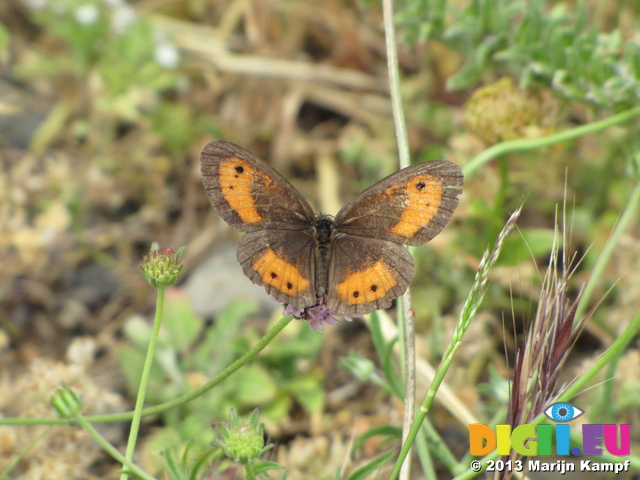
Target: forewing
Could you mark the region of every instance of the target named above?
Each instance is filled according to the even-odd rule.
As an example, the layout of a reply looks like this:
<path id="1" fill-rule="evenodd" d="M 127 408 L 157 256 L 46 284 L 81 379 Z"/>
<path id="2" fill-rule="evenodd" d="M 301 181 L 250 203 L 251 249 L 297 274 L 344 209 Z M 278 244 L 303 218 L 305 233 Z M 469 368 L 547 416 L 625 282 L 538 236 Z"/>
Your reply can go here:
<path id="1" fill-rule="evenodd" d="M 240 240 L 237 252 L 237 257 L 245 274 L 253 283 L 264 286 L 268 294 L 273 296 L 279 302 L 286 303 L 298 308 L 314 305 L 316 301 L 314 252 L 314 245 L 311 230 L 305 231 L 279 230 L 263 230 L 246 233 Z"/>
<path id="2" fill-rule="evenodd" d="M 336 216 L 336 227 L 338 231 L 352 235 L 372 237 L 406 245 L 421 245 L 435 237 L 449 221 L 458 203 L 458 198 L 463 185 L 463 175 L 459 166 L 447 161 L 433 161 L 410 166 L 395 173 L 368 188 L 342 208 Z"/>
<path id="3" fill-rule="evenodd" d="M 363 315 L 375 310 L 389 307 L 393 299 L 403 294 L 406 290 L 415 273 L 414 261 L 406 248 L 396 243 L 378 239 L 347 235 L 342 235 L 334 239 L 329 267 L 329 285 L 327 293 L 327 307 L 345 316 Z"/>
<path id="4" fill-rule="evenodd" d="M 221 141 L 207 143 L 201 154 L 201 171 L 205 188 L 210 202 L 224 220 L 235 229 L 246 232 L 260 230 L 265 228 L 274 229 L 297 230 L 308 227 L 314 219 L 314 212 L 308 203 L 287 180 L 268 164 L 249 151 L 232 143 Z"/>

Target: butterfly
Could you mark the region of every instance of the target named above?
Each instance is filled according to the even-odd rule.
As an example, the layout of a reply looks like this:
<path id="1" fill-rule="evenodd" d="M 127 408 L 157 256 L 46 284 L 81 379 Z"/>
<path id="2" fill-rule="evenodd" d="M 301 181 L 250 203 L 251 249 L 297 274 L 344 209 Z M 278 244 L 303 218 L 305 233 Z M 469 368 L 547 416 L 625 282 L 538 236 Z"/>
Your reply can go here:
<path id="1" fill-rule="evenodd" d="M 207 143 L 201 154 L 201 170 L 204 184 L 210 203 L 231 227 L 245 233 L 238 245 L 237 258 L 246 276 L 254 283 L 263 286 L 277 301 L 288 304 L 300 316 L 307 310 L 319 307 L 335 314 L 352 317 L 389 307 L 393 299 L 404 293 L 415 273 L 415 263 L 405 246 L 421 245 L 433 239 L 447 224 L 457 206 L 463 183 L 463 174 L 458 166 L 448 161 L 425 162 L 402 169 L 369 187 L 344 206 L 335 217 L 315 213 L 309 204 L 295 188 L 270 165 L 251 152 L 235 144 L 223 141 Z"/>

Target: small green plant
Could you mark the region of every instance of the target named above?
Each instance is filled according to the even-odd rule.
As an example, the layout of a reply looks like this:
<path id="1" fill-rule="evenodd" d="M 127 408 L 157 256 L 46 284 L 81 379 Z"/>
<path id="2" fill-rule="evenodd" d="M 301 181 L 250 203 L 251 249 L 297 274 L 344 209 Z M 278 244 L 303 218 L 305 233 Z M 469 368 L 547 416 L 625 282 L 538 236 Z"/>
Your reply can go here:
<path id="1" fill-rule="evenodd" d="M 264 436 L 264 427 L 258 423 L 259 419 L 259 413 L 257 409 L 252 413 L 248 421 L 244 422 L 240 420 L 235 410 L 231 409 L 229 413 L 229 421 L 225 423 L 216 425 L 216 438 L 212 444 L 222 449 L 225 455 L 235 462 L 244 465 L 248 480 L 255 480 L 257 474 L 273 469 L 282 469 L 281 465 L 271 462 L 263 462 L 259 460 L 265 452 L 273 448 L 273 444 L 265 445 Z"/>
<path id="2" fill-rule="evenodd" d="M 152 333 L 147 350 L 147 354 L 144 363 L 138 390 L 134 412 L 129 433 L 125 457 L 128 462 L 132 460 L 137 440 L 147 390 L 149 383 L 149 378 L 154 357 L 163 314 L 165 288 L 175 283 L 183 267 L 181 260 L 185 247 L 181 247 L 176 253 L 171 249 L 161 249 L 157 243 L 153 243 L 149 253 L 144 259 L 141 269 L 144 278 L 156 289 L 158 294 L 154 321 Z M 127 464 L 123 461 L 123 472 L 120 478 L 124 480 L 128 479 Z"/>
<path id="3" fill-rule="evenodd" d="M 34 0 L 27 2 L 33 13 L 33 18 L 53 35 L 61 39 L 71 52 L 74 62 L 71 66 L 66 62 L 51 62 L 51 65 L 58 65 L 58 74 L 68 73 L 64 69 L 71 67 L 71 71 L 77 75 L 85 75 L 92 69 L 96 69 L 104 81 L 108 97 L 112 100 L 130 90 L 133 85 L 150 88 L 155 91 L 175 85 L 177 77 L 173 71 L 180 61 L 178 50 L 160 31 L 156 30 L 148 18 L 139 15 L 131 5 L 120 1 L 109 2 L 94 0 L 87 0 L 80 2 L 73 0 Z"/>
<path id="4" fill-rule="evenodd" d="M 320 413 L 325 403 L 325 393 L 322 387 L 323 378 L 316 370 L 304 371 L 295 366 L 302 360 L 312 361 L 318 355 L 322 338 L 300 324 L 273 340 L 272 347 L 253 363 L 246 365 L 235 374 L 233 379 L 181 406 L 178 415 L 172 409 L 163 414 L 164 425 L 147 438 L 144 448 L 151 452 L 172 448 L 177 443 L 191 442 L 194 453 L 205 451 L 210 442 L 210 430 L 203 418 L 220 419 L 232 408 L 244 411 L 259 407 L 272 425 L 284 420 L 292 405 L 296 404 L 309 413 Z M 159 336 L 154 365 L 151 369 L 147 399 L 149 405 L 158 405 L 190 393 L 207 378 L 213 378 L 230 363 L 239 358 L 250 349 L 256 335 L 244 326 L 244 321 L 255 313 L 255 305 L 241 301 L 233 302 L 217 316 L 215 324 L 210 326 L 194 313 L 187 299 L 180 297 L 168 297 L 165 303 L 163 323 Z M 142 320 L 134 317 L 125 324 L 125 335 L 129 342 L 119 348 L 118 356 L 130 391 L 135 394 L 140 379 L 145 353 L 151 334 L 151 328 Z"/>
<path id="5" fill-rule="evenodd" d="M 436 38 L 464 54 L 466 61 L 460 70 L 448 79 L 448 87 L 453 90 L 467 88 L 476 84 L 489 69 L 495 69 L 516 78 L 522 86 L 546 85 L 560 96 L 616 111 L 636 105 L 640 94 L 640 45 L 633 41 L 626 42 L 618 30 L 604 32 L 590 23 L 585 2 L 578 2 L 574 8 L 562 1 L 553 6 L 543 0 L 527 1 L 500 0 L 496 1 L 474 0 L 460 6 L 441 0 L 429 2 L 403 1 L 397 14 L 398 24 L 406 39 L 412 43 Z M 445 24 L 444 19 L 448 13 L 456 19 L 452 24 Z"/>

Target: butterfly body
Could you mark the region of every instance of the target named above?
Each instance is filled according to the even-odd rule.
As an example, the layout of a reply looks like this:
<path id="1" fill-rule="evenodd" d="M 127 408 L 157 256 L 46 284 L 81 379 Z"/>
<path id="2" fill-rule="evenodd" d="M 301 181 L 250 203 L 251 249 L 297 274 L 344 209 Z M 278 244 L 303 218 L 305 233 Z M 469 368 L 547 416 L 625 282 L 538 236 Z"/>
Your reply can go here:
<path id="1" fill-rule="evenodd" d="M 237 256 L 244 272 L 251 281 L 264 287 L 276 300 L 302 309 L 322 303 L 330 310 L 346 316 L 365 314 L 377 309 L 388 307 L 393 299 L 404 293 L 415 272 L 414 261 L 404 245 L 421 245 L 437 235 L 449 220 L 457 204 L 463 181 L 459 167 L 447 161 L 422 163 L 399 171 L 371 186 L 344 206 L 334 218 L 328 215 L 316 215 L 308 203 L 291 184 L 269 165 L 244 148 L 227 142 L 218 141 L 206 144 L 201 157 L 203 180 L 210 201 L 224 220 L 237 230 L 246 232 L 239 242 Z"/>

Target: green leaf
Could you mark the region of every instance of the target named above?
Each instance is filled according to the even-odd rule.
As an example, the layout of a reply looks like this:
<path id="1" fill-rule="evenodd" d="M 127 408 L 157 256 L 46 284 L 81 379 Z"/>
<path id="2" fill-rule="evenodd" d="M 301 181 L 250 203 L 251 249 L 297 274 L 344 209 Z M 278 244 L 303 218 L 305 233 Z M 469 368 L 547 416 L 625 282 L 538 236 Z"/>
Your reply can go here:
<path id="1" fill-rule="evenodd" d="M 246 365 L 235 374 L 238 387 L 236 394 L 237 401 L 245 405 L 253 406 L 265 404 L 272 400 L 276 395 L 278 388 L 275 382 L 271 377 L 269 372 L 259 365 L 251 364 L 253 365 Z"/>
<path id="2" fill-rule="evenodd" d="M 402 434 L 402 428 L 394 426 L 388 425 L 372 428 L 357 437 L 352 448 L 352 452 L 357 451 L 362 445 L 365 441 L 375 436 L 382 435 L 391 438 L 396 439 L 400 439 Z"/>
<path id="3" fill-rule="evenodd" d="M 133 392 L 137 391 L 137 387 L 139 383 L 144 361 L 144 355 L 137 349 L 130 345 L 122 345 L 118 350 L 118 355 L 119 361 L 128 389 Z"/>
<path id="4" fill-rule="evenodd" d="M 311 413 L 322 413 L 325 403 L 325 395 L 321 380 L 321 375 L 312 373 L 295 379 L 289 384 L 288 388 L 291 392 L 292 396 L 296 399 L 305 410 Z"/>
<path id="5" fill-rule="evenodd" d="M 363 357 L 358 353 L 350 349 L 348 356 L 343 356 L 340 360 L 340 366 L 350 372 L 358 381 L 363 382 L 369 381 L 374 373 L 376 368 L 372 360 Z"/>
<path id="6" fill-rule="evenodd" d="M 235 346 L 233 340 L 237 337 L 244 320 L 256 311 L 256 307 L 253 303 L 240 300 L 237 300 L 230 303 L 217 317 L 212 325 L 206 329 L 204 341 L 198 346 L 194 354 L 193 363 L 195 367 L 204 371 L 215 373 L 224 368 L 234 359 Z"/>
<path id="7" fill-rule="evenodd" d="M 265 461 L 257 462 L 253 463 L 254 472 L 257 474 L 265 472 L 269 470 L 280 470 L 286 468 L 281 465 L 275 462 Z"/>
<path id="8" fill-rule="evenodd" d="M 392 450 L 376 458 L 367 464 L 357 470 L 349 476 L 347 480 L 362 480 L 366 479 L 368 475 L 374 472 L 384 465 L 388 463 L 398 453 L 394 450 Z"/>
<path id="9" fill-rule="evenodd" d="M 268 405 L 261 406 L 261 414 L 265 418 L 270 420 L 271 422 L 280 423 L 289 417 L 293 402 L 292 398 L 284 392 L 280 392 L 274 400 L 270 401 Z"/>
<path id="10" fill-rule="evenodd" d="M 392 350 L 394 345 L 398 340 L 397 336 L 392 339 L 387 343 L 382 332 L 381 323 L 377 312 L 372 312 L 370 322 L 370 329 L 372 334 L 372 338 L 377 356 L 382 363 L 382 368 L 385 377 L 389 385 L 389 389 L 399 398 L 403 398 L 403 387 L 401 377 L 396 372 L 392 356 Z"/>
<path id="11" fill-rule="evenodd" d="M 189 480 L 196 480 L 201 477 L 199 477 L 199 471 L 202 469 L 207 469 L 216 455 L 218 455 L 219 449 L 218 451 L 210 449 L 201 455 L 196 458 L 192 463 L 191 467 L 191 471 L 189 475 Z M 202 478 L 205 478 L 203 474 Z"/>
<path id="12" fill-rule="evenodd" d="M 186 477 L 177 462 L 174 454 L 172 450 L 165 450 L 163 454 L 164 461 L 166 469 L 170 475 L 173 480 L 186 480 Z"/>
<path id="13" fill-rule="evenodd" d="M 166 295 L 166 299 L 164 309 L 163 326 L 168 334 L 165 342 L 177 350 L 183 352 L 189 349 L 200 335 L 204 326 L 202 319 L 195 314 L 190 303 L 185 296 Z"/>

